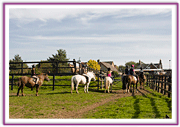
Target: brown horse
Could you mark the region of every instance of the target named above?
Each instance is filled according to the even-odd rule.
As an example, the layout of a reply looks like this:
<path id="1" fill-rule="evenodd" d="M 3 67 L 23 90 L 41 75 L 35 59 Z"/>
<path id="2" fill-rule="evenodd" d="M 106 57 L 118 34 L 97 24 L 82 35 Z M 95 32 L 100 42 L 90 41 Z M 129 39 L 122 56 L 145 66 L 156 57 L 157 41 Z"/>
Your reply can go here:
<path id="1" fill-rule="evenodd" d="M 144 74 L 141 76 L 139 76 L 140 88 L 140 89 L 144 89 L 144 85 L 146 80 L 146 76 Z"/>
<path id="2" fill-rule="evenodd" d="M 136 94 L 137 92 L 137 88 L 138 80 L 138 76 L 136 79 L 136 77 L 132 75 L 128 75 L 127 78 L 128 86 L 128 90 L 130 86 L 131 87 L 132 84 L 133 86 L 132 96 L 134 96 L 134 85 L 136 85 Z M 128 91 L 129 93 L 129 90 Z"/>
<path id="3" fill-rule="evenodd" d="M 30 88 L 36 87 L 36 96 L 38 96 L 39 87 L 42 85 L 44 80 L 45 80 L 49 81 L 48 74 L 45 74 L 43 73 L 37 76 L 39 78 L 38 85 L 35 85 L 35 82 L 34 82 L 32 77 L 23 76 L 19 78 L 18 85 L 19 88 L 18 89 L 17 96 L 19 96 L 19 91 L 21 88 L 22 96 L 24 96 L 23 90 L 24 88 L 24 86 L 26 86 Z"/>

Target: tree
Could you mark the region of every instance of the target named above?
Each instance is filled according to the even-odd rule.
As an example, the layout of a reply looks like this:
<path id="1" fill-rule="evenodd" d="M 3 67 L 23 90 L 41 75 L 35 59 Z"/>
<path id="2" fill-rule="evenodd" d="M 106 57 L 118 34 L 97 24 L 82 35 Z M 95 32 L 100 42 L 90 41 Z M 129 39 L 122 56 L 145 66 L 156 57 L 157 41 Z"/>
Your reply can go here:
<path id="1" fill-rule="evenodd" d="M 47 60 L 47 61 L 54 62 L 53 64 L 52 62 L 52 65 L 54 69 L 52 70 L 55 74 L 56 67 L 67 67 L 68 65 L 68 63 L 57 63 L 60 61 L 68 61 L 69 59 L 67 57 L 66 51 L 62 49 L 57 50 L 58 53 L 54 55 L 53 53 L 51 58 L 50 56 Z M 63 68 L 59 68 L 61 69 L 58 69 L 61 73 L 66 72 L 68 72 L 68 69 Z"/>
<path id="2" fill-rule="evenodd" d="M 121 65 L 120 64 L 118 71 L 122 72 L 123 73 L 125 69 L 125 66 Z"/>
<path id="3" fill-rule="evenodd" d="M 9 61 L 9 63 L 18 62 L 23 62 L 22 58 L 19 56 L 19 54 L 15 55 L 13 59 Z M 10 64 L 10 68 L 21 68 L 21 63 L 19 64 Z M 11 69 L 11 71 L 9 72 L 14 73 L 19 73 L 22 71 L 19 69 Z M 28 65 L 27 64 L 23 64 L 23 68 L 28 68 Z M 27 70 L 23 70 L 24 73 L 27 73 L 29 71 Z"/>
<path id="4" fill-rule="evenodd" d="M 135 61 L 129 61 L 131 62 L 126 62 L 128 63 L 124 64 L 130 67 L 132 66 L 130 65 L 134 65 L 134 68 L 137 68 L 139 64 L 140 63 L 133 62 Z"/>
<path id="5" fill-rule="evenodd" d="M 57 62 L 60 61 L 67 61 L 70 59 L 67 59 L 66 51 L 62 49 L 57 50 L 58 53 L 54 55 L 52 53 L 52 57 L 50 57 L 46 60 L 49 61 Z"/>
<path id="6" fill-rule="evenodd" d="M 100 70 L 100 65 L 98 64 L 99 63 L 94 60 L 92 60 L 90 59 L 87 64 L 89 67 L 94 69 L 95 70 Z"/>

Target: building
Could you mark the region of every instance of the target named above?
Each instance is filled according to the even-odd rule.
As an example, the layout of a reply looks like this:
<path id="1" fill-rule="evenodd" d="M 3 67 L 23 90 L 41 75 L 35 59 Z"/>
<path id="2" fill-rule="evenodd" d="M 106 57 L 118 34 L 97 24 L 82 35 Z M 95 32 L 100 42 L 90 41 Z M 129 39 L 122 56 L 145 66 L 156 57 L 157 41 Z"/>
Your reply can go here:
<path id="1" fill-rule="evenodd" d="M 106 61 L 104 62 L 99 62 L 100 66 L 102 71 L 108 71 L 108 67 L 109 69 L 110 67 L 111 71 L 115 71 L 118 72 L 118 68 L 117 70 L 116 65 L 115 66 L 113 61 Z"/>
<path id="2" fill-rule="evenodd" d="M 152 63 L 146 64 L 139 60 L 139 64 L 137 68 L 138 69 L 140 69 L 141 66 L 143 69 L 163 69 L 162 62 L 161 58 L 159 62 L 160 63 Z"/>

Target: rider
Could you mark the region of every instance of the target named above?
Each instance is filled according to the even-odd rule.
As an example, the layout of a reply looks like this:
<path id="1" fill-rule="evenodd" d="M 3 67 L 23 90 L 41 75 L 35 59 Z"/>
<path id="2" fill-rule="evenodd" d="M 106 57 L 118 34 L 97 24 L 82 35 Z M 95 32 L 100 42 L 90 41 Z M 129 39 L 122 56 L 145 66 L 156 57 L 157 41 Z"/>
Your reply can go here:
<path id="1" fill-rule="evenodd" d="M 134 75 L 134 65 L 131 65 L 131 67 L 129 71 L 130 75 Z"/>
<path id="2" fill-rule="evenodd" d="M 112 81 L 113 79 L 111 72 L 112 72 L 110 68 L 108 68 L 107 76 L 110 77 L 111 77 Z"/>
<path id="3" fill-rule="evenodd" d="M 142 67 L 140 67 L 140 76 L 143 80 L 144 79 L 144 75 L 143 77 L 144 73 L 142 69 Z"/>
<path id="4" fill-rule="evenodd" d="M 33 78 L 33 82 L 34 81 L 36 86 L 40 86 L 39 85 L 38 83 L 39 79 L 35 74 L 35 67 L 36 66 L 32 65 L 32 70 L 31 77 Z"/>
<path id="5" fill-rule="evenodd" d="M 134 65 L 131 65 L 130 72 L 129 70 L 130 75 L 132 75 L 136 77 L 138 81 L 138 78 L 136 74 L 134 72 Z"/>

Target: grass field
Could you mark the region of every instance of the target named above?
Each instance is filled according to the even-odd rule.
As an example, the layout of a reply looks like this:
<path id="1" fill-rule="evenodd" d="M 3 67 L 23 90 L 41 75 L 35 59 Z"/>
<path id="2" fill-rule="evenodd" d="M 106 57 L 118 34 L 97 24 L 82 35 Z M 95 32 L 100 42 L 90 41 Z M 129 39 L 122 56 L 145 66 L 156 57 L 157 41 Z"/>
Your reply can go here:
<path id="1" fill-rule="evenodd" d="M 9 116 L 14 119 L 19 118 L 40 118 L 38 119 L 45 118 L 89 118 L 129 118 L 127 119 L 135 118 L 139 118 L 143 119 L 148 118 L 148 119 L 159 118 L 164 118 L 167 113 L 172 119 L 171 108 L 171 100 L 172 99 L 153 91 L 146 87 L 147 90 L 143 93 L 135 94 L 136 96 L 132 97 L 130 93 L 125 95 L 121 93 L 122 86 L 121 82 L 116 82 L 113 86 L 113 93 L 104 93 L 104 90 L 97 91 L 97 87 L 90 87 L 92 86 L 96 86 L 98 82 L 91 82 L 89 89 L 89 93 L 84 93 L 82 84 L 79 88 L 79 94 L 76 94 L 74 89 L 73 94 L 70 93 L 71 88 L 70 87 L 70 81 L 56 81 L 56 85 L 69 85 L 67 86 L 56 86 L 54 91 L 52 90 L 52 86 L 44 86 L 40 87 L 39 94 L 38 98 L 35 95 L 35 88 L 32 92 L 30 88 L 25 87 L 24 92 L 26 96 L 22 97 L 23 96 L 17 97 L 16 95 L 18 87 L 16 85 L 12 91 L 9 86 Z M 65 77 L 57 77 L 57 79 L 70 79 L 72 76 L 67 76 Z M 51 82 L 43 82 L 46 84 L 52 84 L 52 80 Z M 120 92 L 115 92 L 119 90 Z"/>

